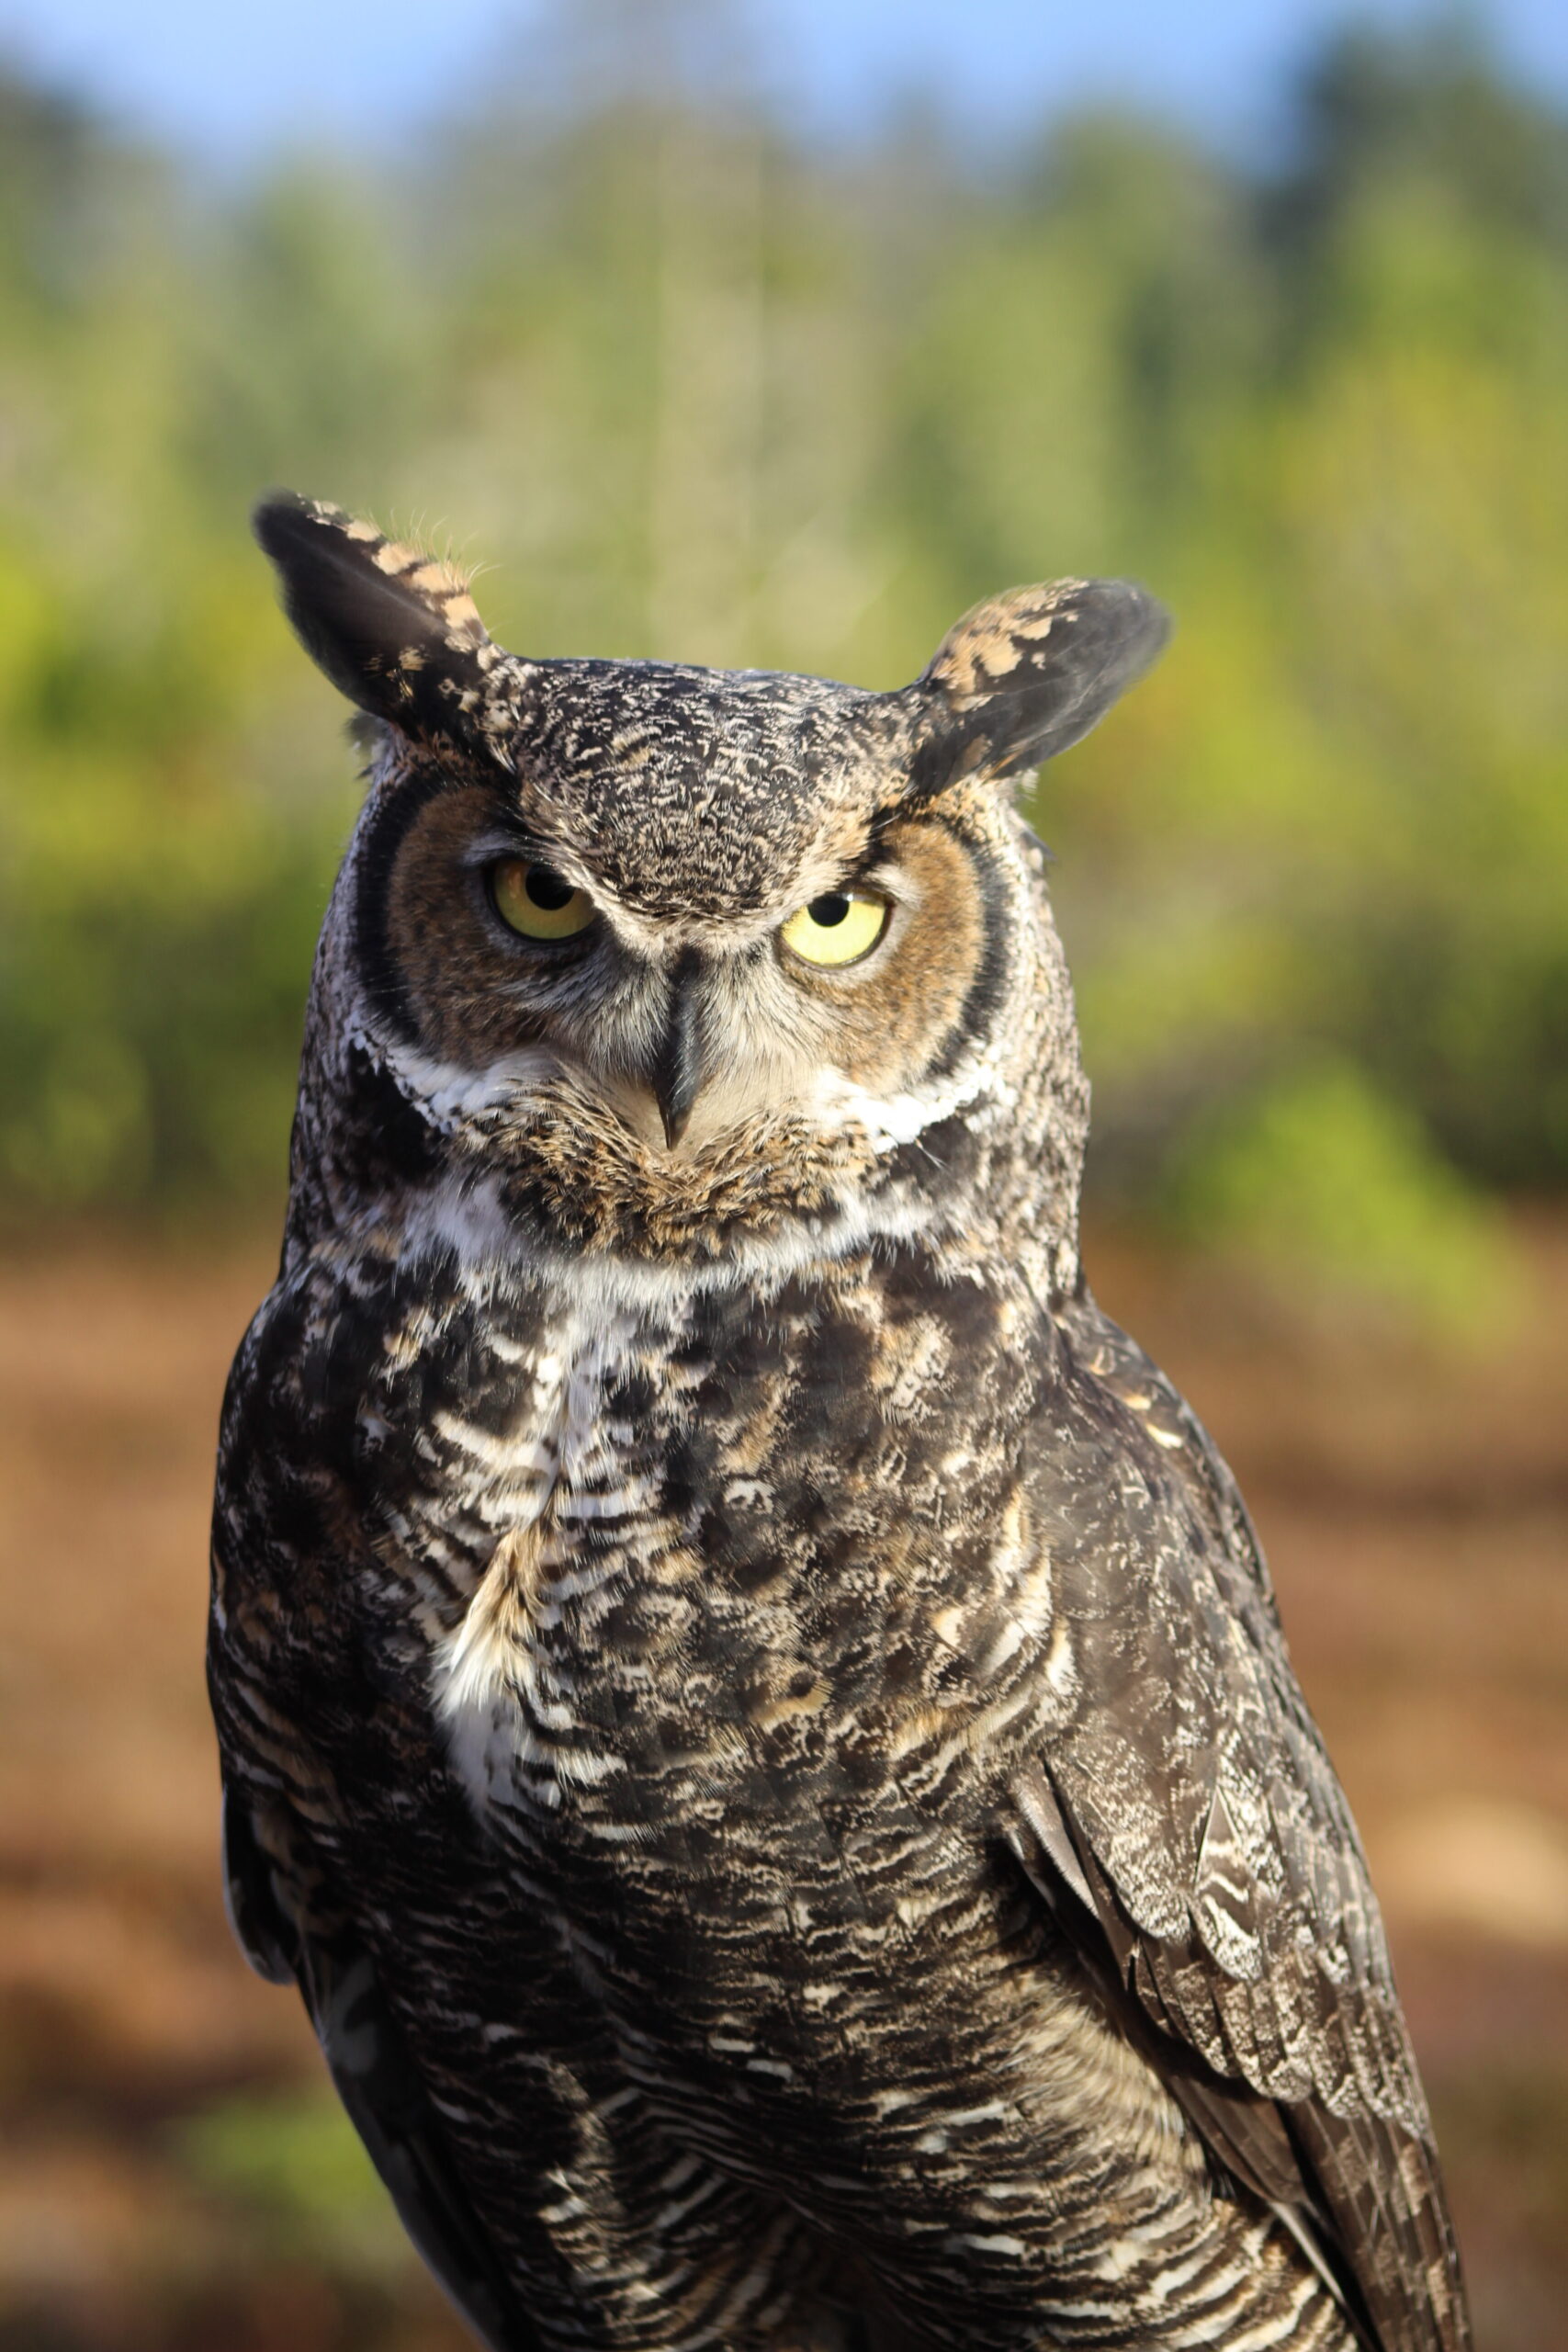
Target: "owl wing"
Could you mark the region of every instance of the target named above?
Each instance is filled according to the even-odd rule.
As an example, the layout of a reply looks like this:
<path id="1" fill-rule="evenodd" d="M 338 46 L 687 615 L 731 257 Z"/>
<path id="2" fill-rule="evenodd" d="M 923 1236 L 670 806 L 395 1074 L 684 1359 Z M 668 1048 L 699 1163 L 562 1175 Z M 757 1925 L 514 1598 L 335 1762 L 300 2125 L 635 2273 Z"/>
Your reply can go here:
<path id="1" fill-rule="evenodd" d="M 538 2338 L 521 2312 L 459 2184 L 435 2109 L 379 1984 L 371 1958 L 346 1918 L 313 1917 L 297 1857 L 288 1849 L 288 1833 L 275 1812 L 269 1813 L 265 1849 L 250 1804 L 236 1790 L 226 1788 L 223 1807 L 223 1874 L 227 1908 L 237 1939 L 256 1973 L 275 1983 L 298 1982 L 338 2093 L 415 2247 L 458 2312 L 491 2352 L 538 2352 Z"/>
<path id="2" fill-rule="evenodd" d="M 1087 1296 L 1069 1309 L 1063 1333 L 1077 1372 L 1056 1399 L 1041 1501 L 1059 1616 L 1071 1647 L 1048 1668 L 1072 1698 L 1066 1726 L 1014 1782 L 1010 1839 L 1081 1955 L 1216 2157 L 1280 2212 L 1381 2352 L 1460 2352 L 1470 2342 L 1455 2251 L 1430 2129 L 1364 1859 L 1346 1803 L 1291 1668 L 1259 1548 L 1230 1474 L 1173 1386 Z"/>

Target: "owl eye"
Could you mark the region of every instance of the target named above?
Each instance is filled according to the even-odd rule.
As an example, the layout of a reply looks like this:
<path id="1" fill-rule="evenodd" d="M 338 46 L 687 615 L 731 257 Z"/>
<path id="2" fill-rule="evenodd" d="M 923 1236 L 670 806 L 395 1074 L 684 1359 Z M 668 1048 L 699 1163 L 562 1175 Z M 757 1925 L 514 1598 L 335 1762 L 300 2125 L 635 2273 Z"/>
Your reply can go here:
<path id="1" fill-rule="evenodd" d="M 594 919 L 595 909 L 587 892 L 572 887 L 547 865 L 521 859 L 502 860 L 489 870 L 491 899 L 502 921 L 514 932 L 533 940 L 559 941 L 583 932 Z"/>
<path id="2" fill-rule="evenodd" d="M 780 937 L 794 954 L 816 966 L 842 967 L 860 960 L 876 945 L 886 927 L 890 910 L 888 899 L 862 890 L 843 890 L 819 895 L 790 917 L 782 927 Z"/>

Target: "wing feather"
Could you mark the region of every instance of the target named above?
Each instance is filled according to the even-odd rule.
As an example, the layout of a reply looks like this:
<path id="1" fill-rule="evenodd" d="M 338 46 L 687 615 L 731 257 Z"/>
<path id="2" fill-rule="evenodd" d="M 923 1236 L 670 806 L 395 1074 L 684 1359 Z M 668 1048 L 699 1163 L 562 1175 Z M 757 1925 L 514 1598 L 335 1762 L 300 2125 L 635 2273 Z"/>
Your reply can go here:
<path id="1" fill-rule="evenodd" d="M 1071 1462 L 1047 1540 L 1079 1652 L 1079 1704 L 1012 1789 L 1012 1847 L 1218 2160 L 1277 2210 L 1335 2280 L 1368 2340 L 1384 2352 L 1463 2352 L 1471 2339 L 1429 2123 L 1362 1851 L 1347 1806 L 1290 1667 L 1265 1566 L 1233 1478 L 1177 1391 L 1086 1295 L 1069 1312 L 1063 1333 L 1081 1372 L 1078 1420 L 1058 1425 L 1054 1458 Z"/>
<path id="2" fill-rule="evenodd" d="M 270 1814 L 264 1836 L 249 1805 L 231 1788 L 224 1799 L 224 1865 L 229 1910 L 238 1938 L 252 1965 L 273 1982 L 298 1981 L 339 2096 L 392 2200 L 409 2237 L 462 2317 L 491 2352 L 539 2352 L 539 2339 L 520 2311 L 451 2161 L 438 2115 L 376 1975 L 373 1961 L 348 1920 L 310 1918 L 297 1855 L 287 1852 L 288 1828 Z"/>

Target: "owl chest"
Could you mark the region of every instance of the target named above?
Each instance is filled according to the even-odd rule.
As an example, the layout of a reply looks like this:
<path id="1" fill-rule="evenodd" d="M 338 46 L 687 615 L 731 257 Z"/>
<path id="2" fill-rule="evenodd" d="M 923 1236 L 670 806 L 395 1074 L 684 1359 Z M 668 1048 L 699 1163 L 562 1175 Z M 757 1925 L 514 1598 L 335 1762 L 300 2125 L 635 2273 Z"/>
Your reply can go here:
<path id="1" fill-rule="evenodd" d="M 704 1527 L 717 1502 L 705 1424 L 716 1376 L 713 1352 L 682 1318 L 584 1312 L 536 1295 L 515 1304 L 490 1297 L 416 1351 L 394 1339 L 365 1417 L 364 1491 L 400 1573 L 380 1597 L 382 1611 L 420 1629 L 419 1668 L 435 1740 L 476 1810 L 557 1846 L 612 1849 L 644 1837 L 656 1808 L 678 1806 L 721 1770 L 728 1742 L 724 1715 L 761 1631 L 718 1590 L 704 1550 Z"/>
<path id="2" fill-rule="evenodd" d="M 952 1925 L 985 1912 L 985 1816 L 1011 1750 L 1033 1740 L 1052 1689 L 1033 1669 L 1051 1628 L 1048 1562 L 1018 1506 L 1027 1383 L 999 1344 L 987 1303 L 957 1289 L 903 1310 L 869 1279 L 865 1292 L 789 1295 L 657 1320 L 484 1305 L 465 1328 L 452 1315 L 419 1352 L 394 1337 L 367 1412 L 365 1490 L 379 1563 L 397 1562 L 378 1605 L 421 1629 L 417 1666 L 432 1742 L 485 1832 L 484 1850 L 543 1902 L 615 2015 L 657 2019 L 663 2042 L 725 2067 L 744 2042 L 760 2066 L 823 2065 L 822 2043 L 857 2052 L 898 2024 L 888 1993 L 920 1976 L 936 2016 L 953 1980 Z"/>
<path id="3" fill-rule="evenodd" d="M 592 1850 L 701 1843 L 705 1823 L 868 1794 L 905 1715 L 939 1725 L 976 1695 L 953 1628 L 987 1603 L 976 1534 L 992 1517 L 1006 1532 L 1024 1384 L 1001 1366 L 991 1318 L 961 1291 L 943 1295 L 943 1313 L 892 1302 L 868 1273 L 863 1289 L 676 1301 L 666 1315 L 590 1310 L 547 1294 L 481 1295 L 446 1309 L 434 1334 L 413 1318 L 390 1331 L 361 1417 L 361 1488 L 401 1575 L 386 1605 L 420 1627 L 426 1700 L 449 1763 L 475 1805 Z M 1017 1576 L 1016 1541 L 986 1547 L 1001 1584 Z"/>

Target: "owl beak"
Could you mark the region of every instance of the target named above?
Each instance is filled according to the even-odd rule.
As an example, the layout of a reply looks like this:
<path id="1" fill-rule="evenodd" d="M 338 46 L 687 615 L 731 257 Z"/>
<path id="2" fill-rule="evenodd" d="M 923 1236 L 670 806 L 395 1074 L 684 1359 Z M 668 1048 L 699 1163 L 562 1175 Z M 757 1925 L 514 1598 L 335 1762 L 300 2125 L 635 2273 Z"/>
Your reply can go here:
<path id="1" fill-rule="evenodd" d="M 700 989 L 703 973 L 701 955 L 690 948 L 679 957 L 671 974 L 669 1013 L 651 1074 L 652 1090 L 660 1113 L 667 1147 L 672 1149 L 685 1131 L 705 1072 L 702 1046 Z"/>

